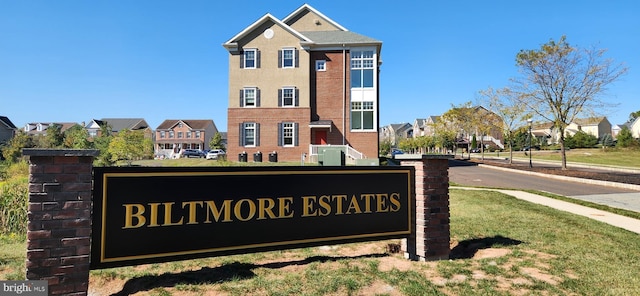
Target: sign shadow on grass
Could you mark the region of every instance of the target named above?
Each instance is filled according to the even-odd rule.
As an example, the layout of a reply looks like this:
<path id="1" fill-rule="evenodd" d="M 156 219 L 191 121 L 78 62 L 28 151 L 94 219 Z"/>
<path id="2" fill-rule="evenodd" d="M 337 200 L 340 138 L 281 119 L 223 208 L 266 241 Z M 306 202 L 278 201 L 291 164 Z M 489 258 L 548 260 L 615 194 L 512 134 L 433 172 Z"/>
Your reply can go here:
<path id="1" fill-rule="evenodd" d="M 519 245 L 525 242 L 513 239 L 497 235 L 497 236 L 481 238 L 477 238 L 461 241 L 452 249 L 450 255 L 450 259 L 468 259 L 473 258 L 477 251 L 481 249 L 486 249 L 491 248 L 495 246 L 510 246 Z"/>
<path id="2" fill-rule="evenodd" d="M 234 262 L 216 267 L 204 267 L 198 270 L 175 273 L 167 273 L 159 275 L 149 275 L 132 278 L 125 283 L 122 290 L 111 296 L 121 296 L 134 294 L 139 292 L 152 290 L 156 288 L 169 287 L 173 287 L 177 285 L 195 285 L 221 283 L 232 280 L 241 280 L 253 278 L 256 274 L 252 270 L 258 268 L 280 269 L 288 266 L 305 265 L 316 262 L 323 263 L 343 260 L 347 259 L 376 258 L 386 257 L 390 255 L 383 253 L 354 256 L 314 256 L 301 260 L 260 264 Z"/>

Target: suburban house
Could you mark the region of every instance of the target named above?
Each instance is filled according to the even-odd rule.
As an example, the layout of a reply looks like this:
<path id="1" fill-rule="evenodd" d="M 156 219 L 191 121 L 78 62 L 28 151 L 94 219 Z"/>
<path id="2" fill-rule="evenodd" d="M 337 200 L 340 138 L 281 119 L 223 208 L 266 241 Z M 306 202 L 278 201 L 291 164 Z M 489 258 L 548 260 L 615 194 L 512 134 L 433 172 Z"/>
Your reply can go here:
<path id="1" fill-rule="evenodd" d="M 419 118 L 414 120 L 413 127 L 412 125 L 413 131 L 413 137 L 429 136 L 433 136 L 435 133 L 435 129 L 434 124 L 439 120 L 440 116 L 429 116 L 428 118 L 424 119 Z"/>
<path id="2" fill-rule="evenodd" d="M 53 122 L 35 122 L 33 123 L 26 123 L 23 129 L 27 134 L 32 135 L 45 135 L 47 129 L 51 126 L 55 124 L 59 125 L 61 128 L 61 133 L 78 124 L 79 123 L 71 122 L 59 122 L 61 123 Z"/>
<path id="3" fill-rule="evenodd" d="M 606 117 L 593 117 L 591 118 L 576 119 L 565 128 L 565 136 L 573 136 L 580 131 L 581 131 L 594 136 L 600 139 L 607 134 L 613 134 L 612 126 Z M 531 131 L 534 137 L 538 139 L 539 143 L 545 141 L 547 145 L 551 145 L 559 143 L 559 132 L 553 122 L 543 122 L 539 123 L 533 123 Z"/>
<path id="4" fill-rule="evenodd" d="M 380 128 L 380 141 L 389 141 L 393 147 L 396 147 L 402 139 L 413 138 L 413 126 L 408 123 L 402 123 L 400 124 L 391 124 Z"/>
<path id="5" fill-rule="evenodd" d="M 155 155 L 167 158 L 175 158 L 184 149 L 189 149 L 204 150 L 209 149 L 209 143 L 211 139 L 218 131 L 213 120 L 191 120 L 169 119 L 164 121 L 155 129 Z"/>
<path id="6" fill-rule="evenodd" d="M 0 116 L 0 144 L 9 142 L 13 137 L 17 129 L 16 127 L 7 116 Z"/>
<path id="7" fill-rule="evenodd" d="M 144 119 L 140 118 L 104 118 L 99 120 L 97 119 L 93 119 L 87 124 L 85 126 L 90 136 L 94 137 L 99 135 L 101 127 L 107 125 L 111 127 L 112 133 L 116 134 L 120 131 L 125 129 L 134 131 L 139 130 L 144 130 L 145 136 L 150 137 L 152 136 L 152 132 L 148 124 Z"/>
<path id="8" fill-rule="evenodd" d="M 633 137 L 637 139 L 640 138 L 640 117 L 638 117 L 631 121 L 626 122 L 628 123 L 623 124 L 628 127 L 628 128 L 631 132 L 632 136 Z"/>
<path id="9" fill-rule="evenodd" d="M 378 158 L 379 91 L 378 76 L 381 62 L 380 53 L 383 42 L 352 32 L 307 4 L 306 3 L 281 20 L 268 13 L 242 30 L 222 45 L 229 51 L 228 145 L 228 155 L 267 153 L 277 153 L 281 161 L 298 161 L 305 158 L 308 162 L 316 159 L 320 147 L 326 146 L 341 147 L 348 159 Z"/>

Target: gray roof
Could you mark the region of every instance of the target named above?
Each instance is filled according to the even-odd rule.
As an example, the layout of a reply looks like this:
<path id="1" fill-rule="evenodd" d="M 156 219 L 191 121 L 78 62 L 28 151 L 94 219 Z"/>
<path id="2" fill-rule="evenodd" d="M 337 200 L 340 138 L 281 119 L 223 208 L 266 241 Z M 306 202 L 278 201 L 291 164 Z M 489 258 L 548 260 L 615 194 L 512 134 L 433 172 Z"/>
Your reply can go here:
<path id="1" fill-rule="evenodd" d="M 314 44 L 319 45 L 325 45 L 348 44 L 382 44 L 382 42 L 378 40 L 362 35 L 349 31 L 305 31 L 300 33 L 305 36 L 312 40 Z"/>
<path id="2" fill-rule="evenodd" d="M 135 130 L 147 128 L 149 127 L 145 120 L 142 118 L 103 118 L 97 123 L 100 125 L 105 122 L 111 126 L 113 132 L 117 132 L 124 129 L 128 129 Z"/>

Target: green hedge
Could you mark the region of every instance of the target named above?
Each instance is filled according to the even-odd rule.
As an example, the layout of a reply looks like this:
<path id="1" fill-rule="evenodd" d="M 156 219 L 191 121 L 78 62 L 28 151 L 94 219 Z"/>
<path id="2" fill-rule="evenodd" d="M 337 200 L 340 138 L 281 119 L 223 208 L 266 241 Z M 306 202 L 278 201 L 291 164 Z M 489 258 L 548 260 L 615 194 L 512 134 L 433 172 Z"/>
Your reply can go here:
<path id="1" fill-rule="evenodd" d="M 27 224 L 28 219 L 27 215 L 28 197 L 28 177 L 24 176 L 16 176 L 1 183 L 0 188 L 0 234 L 9 234 L 14 233 L 20 235 L 26 234 Z"/>

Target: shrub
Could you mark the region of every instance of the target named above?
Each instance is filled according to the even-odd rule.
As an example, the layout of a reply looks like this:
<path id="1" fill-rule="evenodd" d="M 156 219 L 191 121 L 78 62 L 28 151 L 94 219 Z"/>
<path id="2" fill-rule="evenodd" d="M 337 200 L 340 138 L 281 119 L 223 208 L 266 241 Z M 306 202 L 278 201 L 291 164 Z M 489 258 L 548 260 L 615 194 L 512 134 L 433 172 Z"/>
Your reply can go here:
<path id="1" fill-rule="evenodd" d="M 15 176 L 0 185 L 0 233 L 5 234 L 9 234 L 13 233 L 21 235 L 26 234 L 27 224 L 28 188 L 28 177 L 24 176 Z"/>

